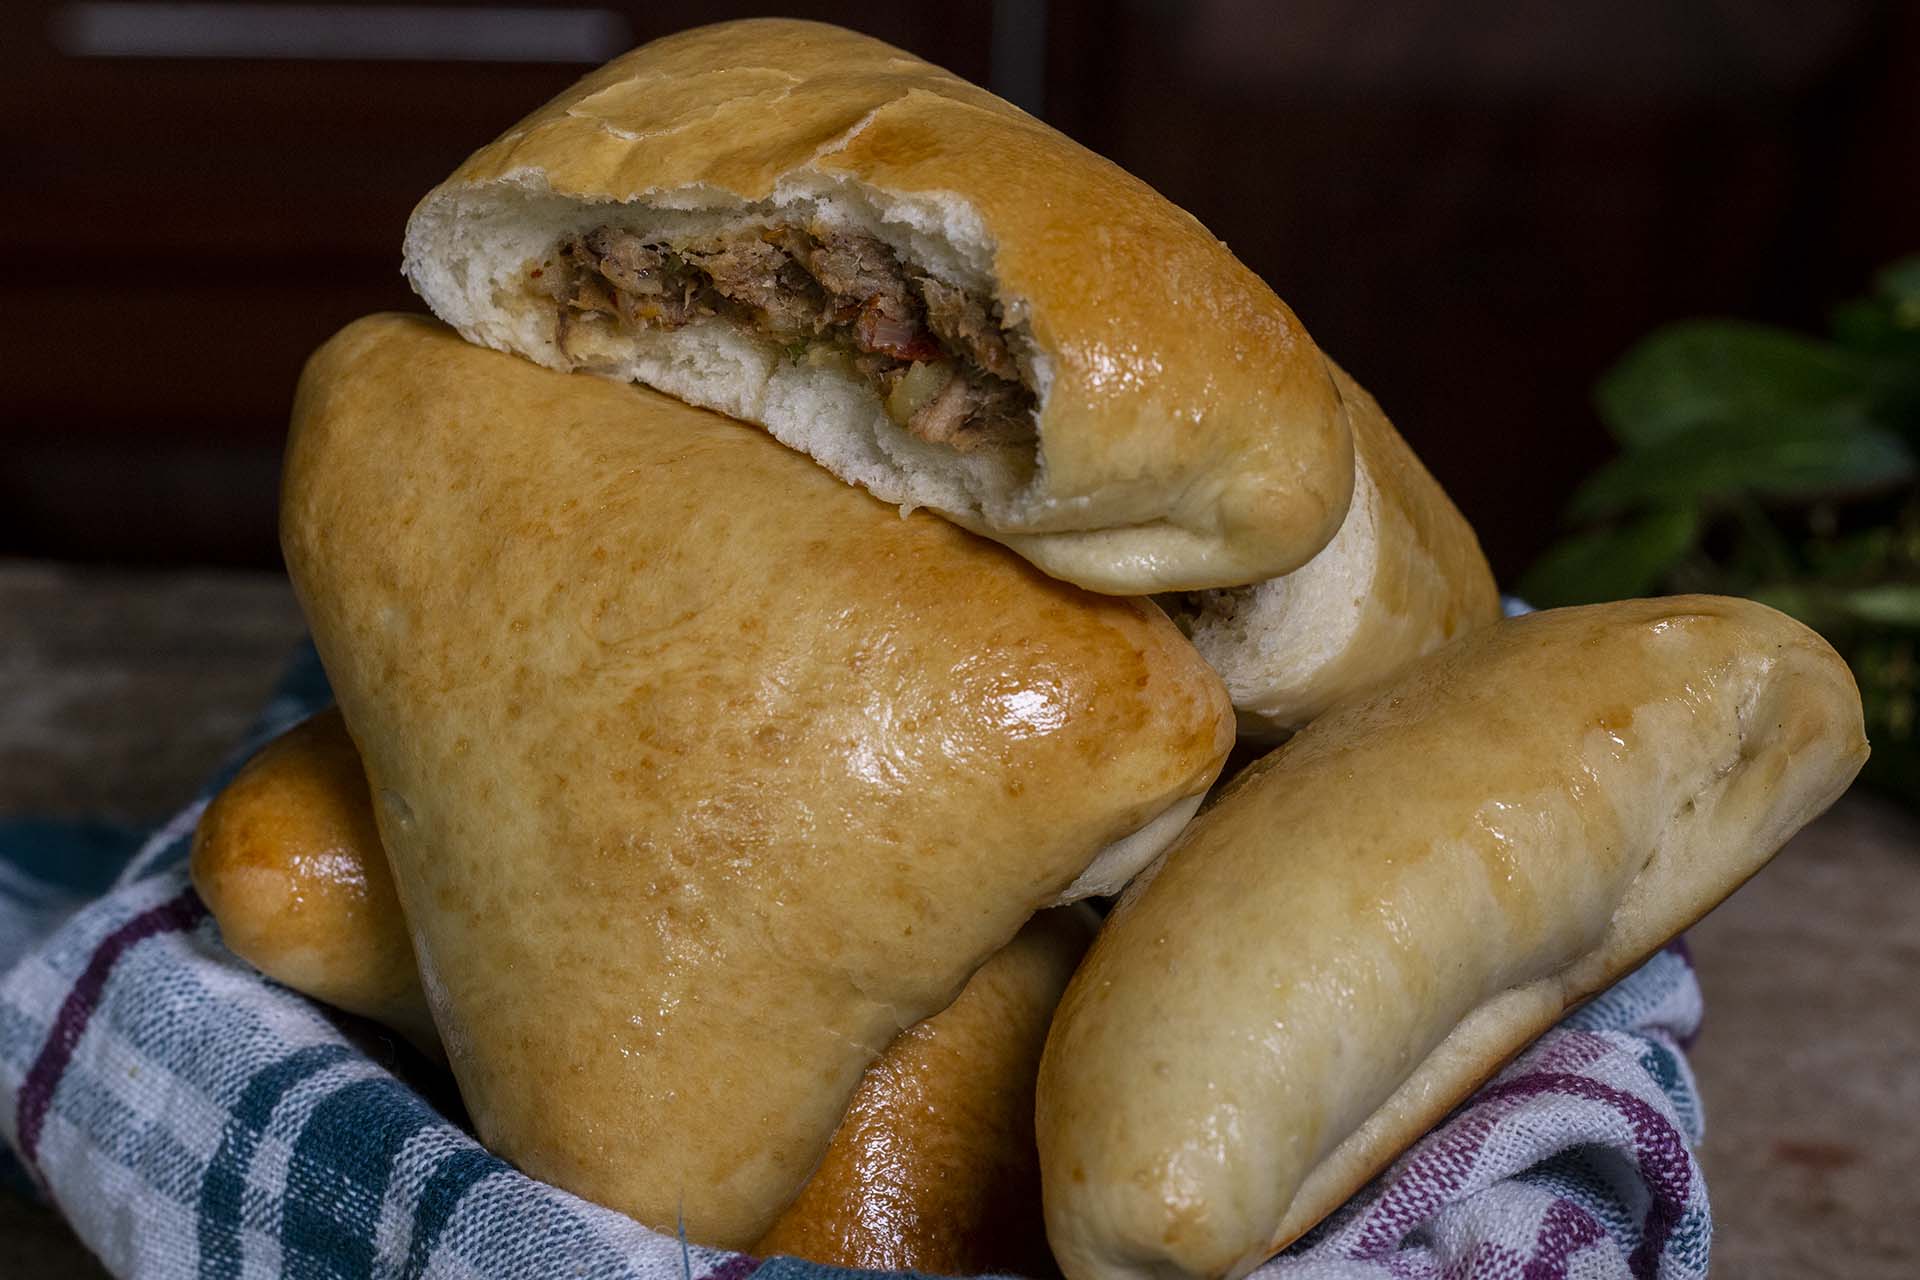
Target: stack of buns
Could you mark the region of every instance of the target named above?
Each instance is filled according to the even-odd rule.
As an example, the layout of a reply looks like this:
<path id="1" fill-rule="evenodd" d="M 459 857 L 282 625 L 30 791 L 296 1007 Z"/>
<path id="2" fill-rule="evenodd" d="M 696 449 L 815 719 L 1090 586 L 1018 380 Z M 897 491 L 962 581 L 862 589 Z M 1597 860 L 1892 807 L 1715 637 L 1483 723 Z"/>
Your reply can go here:
<path id="1" fill-rule="evenodd" d="M 1847 668 L 1811 631 L 1757 604 L 1708 597 L 1632 602 L 1506 620 L 1474 534 L 1368 393 L 1316 348 L 1292 312 L 1187 213 L 1012 106 L 895 48 L 820 24 L 760 20 L 692 30 L 617 58 L 483 148 L 422 200 L 405 234 L 404 270 L 438 318 L 365 318 L 314 355 L 297 391 L 281 501 L 286 562 L 340 706 L 267 747 L 206 811 L 193 876 L 232 949 L 275 980 L 384 1025 L 451 1071 L 480 1140 L 530 1174 L 697 1242 L 868 1268 L 1238 1277 L 1309 1228 L 1542 1030 L 1716 904 L 1847 786 L 1867 751 Z M 1276 749 L 1216 790 L 1235 737 Z M 1105 923 L 1082 900 L 1120 897 Z"/>

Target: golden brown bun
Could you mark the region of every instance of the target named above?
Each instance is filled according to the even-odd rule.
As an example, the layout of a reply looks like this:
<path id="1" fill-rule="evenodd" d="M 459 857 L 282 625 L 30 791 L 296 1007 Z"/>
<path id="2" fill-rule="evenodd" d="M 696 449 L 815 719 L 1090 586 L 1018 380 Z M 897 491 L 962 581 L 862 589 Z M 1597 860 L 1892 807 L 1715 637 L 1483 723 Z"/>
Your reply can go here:
<path id="1" fill-rule="evenodd" d="M 950 1004 L 973 971 L 1113 842 L 1209 784 L 1232 741 L 1231 710 L 1217 678 L 1151 604 L 1078 592 L 939 519 L 900 516 L 749 428 L 643 390 L 554 373 L 471 345 L 430 321 L 385 315 L 350 325 L 310 361 L 297 395 L 282 495 L 282 542 L 291 576 L 366 770 L 435 1023 L 482 1141 L 535 1176 L 699 1242 L 745 1247 L 765 1232 L 822 1156 L 862 1072 L 898 1031 Z"/>
<path id="2" fill-rule="evenodd" d="M 834 1265 L 965 1275 L 997 1270 L 1032 1275 L 1051 1267 L 1039 1206 L 1039 1176 L 1032 1121 L 1034 1079 L 1052 1011 L 1099 922 L 1085 905 L 1041 912 L 974 974 L 950 1007 L 899 1033 L 866 1071 L 818 1169 L 753 1252 L 787 1254 Z M 227 940 L 270 976 L 310 996 L 382 1021 L 437 1058 L 443 1056 L 426 1007 L 357 753 L 337 712 L 327 712 L 296 728 L 264 749 L 211 805 L 195 842 L 194 878 Z"/>
<path id="3" fill-rule="evenodd" d="M 432 1056 L 439 1056 L 439 1043 L 420 988 L 390 873 L 381 854 L 365 774 L 338 711 L 327 711 L 290 730 L 257 753 L 207 807 L 195 832 L 190 862 L 192 883 L 219 923 L 225 944 L 264 974 L 307 995 L 386 1025 Z"/>
<path id="4" fill-rule="evenodd" d="M 1169 604 L 1203 656 L 1221 673 L 1236 707 L 1243 735 L 1272 740 L 1298 729 L 1336 702 L 1390 678 L 1407 663 L 1502 615 L 1498 590 L 1473 530 L 1368 392 L 1329 360 L 1352 426 L 1357 465 L 1354 498 L 1338 536 L 1308 564 L 1288 575 L 1258 585 L 1174 598 Z"/>
<path id="5" fill-rule="evenodd" d="M 1059 1008 L 1043 1061 L 1036 1111 L 1049 1239 L 1069 1279 L 1243 1275 L 1332 1210 L 1530 1040 L 1707 912 L 1843 791 L 1867 756 L 1858 695 L 1844 662 L 1811 630 L 1756 603 L 1697 595 L 1557 611 L 1495 624 L 1419 662 L 1373 695 L 1343 703 L 1239 776 L 1129 892 L 1107 922 Z"/>
<path id="6" fill-rule="evenodd" d="M 564 235 L 614 220 L 648 235 L 796 212 L 872 233 L 950 282 L 995 296 L 1039 367 L 1041 465 L 992 466 L 913 439 L 888 421 L 874 392 L 841 386 L 831 371 L 794 367 L 772 346 L 721 322 L 625 336 L 591 365 L 767 426 L 775 435 L 888 501 L 930 507 L 1017 550 L 1049 573 L 1098 591 L 1129 594 L 1260 582 L 1303 565 L 1338 529 L 1352 490 L 1351 446 L 1342 410 L 1315 345 L 1283 302 L 1198 221 L 1122 170 L 991 94 L 884 43 L 826 24 L 760 19 L 699 28 L 648 44 L 595 71 L 475 154 L 418 205 L 407 231 L 405 270 L 430 307 L 471 339 L 565 369 L 576 363 L 555 341 L 554 305 L 528 276 Z"/>
<path id="7" fill-rule="evenodd" d="M 1041 913 L 974 975 L 956 1001 L 943 1012 L 901 1033 L 868 1069 L 824 1159 L 798 1198 L 753 1248 L 755 1255 L 785 1254 L 840 1266 L 960 1276 L 994 1272 L 1036 1276 L 1053 1270 L 1040 1209 L 1039 1168 L 1033 1128 L 1034 1080 L 1053 1011 L 1099 920 L 1083 904 Z"/>

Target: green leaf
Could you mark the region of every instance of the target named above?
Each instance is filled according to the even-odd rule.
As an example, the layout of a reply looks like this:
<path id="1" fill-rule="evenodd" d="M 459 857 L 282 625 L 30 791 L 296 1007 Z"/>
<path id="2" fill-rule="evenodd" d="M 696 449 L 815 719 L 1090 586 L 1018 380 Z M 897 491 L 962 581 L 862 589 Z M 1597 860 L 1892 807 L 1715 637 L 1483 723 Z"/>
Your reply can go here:
<path id="1" fill-rule="evenodd" d="M 1794 544 L 1752 496 L 1743 494 L 1728 503 L 1734 535 L 1727 560 L 1728 567 L 1736 581 L 1750 582 L 1792 577 L 1797 573 L 1800 561 Z"/>
<path id="2" fill-rule="evenodd" d="M 1834 620 L 1827 592 L 1818 587 L 1800 583 L 1780 583 L 1748 588 L 1740 593 L 1747 598 L 1776 609 L 1825 634 L 1835 631 Z"/>
<path id="3" fill-rule="evenodd" d="M 1596 390 L 1596 409 L 1617 440 L 1631 448 L 1650 446 L 1707 424 L 1742 423 L 1756 434 L 1817 423 L 1832 427 L 1865 425 L 1873 388 L 1872 363 L 1841 346 L 1767 326 L 1735 321 L 1687 321 L 1658 330 L 1631 350 L 1602 378 Z"/>
<path id="4" fill-rule="evenodd" d="M 1578 490 L 1568 511 L 1576 520 L 1591 520 L 1642 507 L 1722 505 L 1742 494 L 1774 499 L 1804 499 L 1886 488 L 1913 476 L 1913 459 L 1905 443 L 1891 432 L 1868 428 L 1841 430 L 1806 422 L 1781 424 L 1762 436 L 1739 422 L 1698 427 L 1626 453 L 1601 469 Z"/>
<path id="5" fill-rule="evenodd" d="M 1914 255 L 1894 262 L 1880 271 L 1875 278 L 1876 292 L 1900 312 L 1909 328 L 1920 324 L 1920 255 Z"/>
<path id="6" fill-rule="evenodd" d="M 1841 593 L 1840 606 L 1854 617 L 1863 621 L 1907 629 L 1920 629 L 1920 584 L 1888 583 L 1856 588 Z"/>
<path id="7" fill-rule="evenodd" d="M 1881 525 L 1847 536 L 1828 540 L 1818 539 L 1803 544 L 1808 565 L 1817 576 L 1840 580 L 1857 579 L 1879 573 L 1892 556 L 1894 549 L 1894 529 Z"/>
<path id="8" fill-rule="evenodd" d="M 1884 357 L 1902 354 L 1914 347 L 1920 333 L 1902 328 L 1895 321 L 1891 306 L 1878 299 L 1854 299 L 1839 304 L 1830 314 L 1830 326 L 1834 341 L 1849 350 L 1871 357 Z"/>
<path id="9" fill-rule="evenodd" d="M 1863 635 L 1844 651 L 1858 681 L 1872 753 L 1862 777 L 1873 784 L 1886 789 L 1920 810 L 1920 693 L 1914 637 L 1899 632 L 1875 631 Z"/>
<path id="10" fill-rule="evenodd" d="M 1649 514 L 1623 526 L 1576 535 L 1553 546 L 1526 572 L 1518 585 L 1521 597 L 1541 608 L 1641 596 L 1654 590 L 1668 571 L 1694 548 L 1701 527 L 1697 514 L 1689 510 L 1666 510 Z"/>
<path id="11" fill-rule="evenodd" d="M 1856 588 L 1836 588 L 1816 581 L 1775 582 L 1745 591 L 1748 597 L 1792 615 L 1835 640 L 1844 635 L 1874 629 L 1875 634 L 1890 636 L 1903 632 L 1920 631 L 1920 584 L 1888 583 Z"/>
<path id="12" fill-rule="evenodd" d="M 1881 298 L 1851 300 L 1835 308 L 1829 320 L 1835 343 L 1872 362 L 1876 384 L 1877 410 L 1884 421 L 1913 415 L 1916 403 L 1920 403 L 1920 303 L 1905 304 L 1909 312 L 1904 318 L 1893 303 Z"/>
<path id="13" fill-rule="evenodd" d="M 1920 744 L 1908 739 L 1889 740 L 1883 735 L 1870 735 L 1873 745 L 1871 754 L 1860 775 L 1863 782 L 1891 796 L 1911 809 L 1920 810 Z"/>

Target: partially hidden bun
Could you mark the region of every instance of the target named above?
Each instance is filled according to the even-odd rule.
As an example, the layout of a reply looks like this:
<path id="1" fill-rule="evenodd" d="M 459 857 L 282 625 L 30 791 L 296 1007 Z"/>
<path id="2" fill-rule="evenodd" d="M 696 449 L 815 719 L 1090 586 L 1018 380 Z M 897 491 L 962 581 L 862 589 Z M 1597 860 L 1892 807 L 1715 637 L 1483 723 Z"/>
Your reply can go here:
<path id="1" fill-rule="evenodd" d="M 941 1275 L 1045 1275 L 1054 1269 L 1044 1233 L 1033 1122 L 1034 1081 L 1053 1012 L 1099 920 L 1085 905 L 1042 912 L 976 973 L 952 1006 L 898 1035 L 864 1077 L 826 1155 L 801 1194 L 752 1250 L 756 1255 L 785 1254 L 839 1266 Z"/>
<path id="2" fill-rule="evenodd" d="M 433 310 L 470 340 L 562 368 L 636 381 L 756 424 L 887 502 L 927 507 L 1016 549 L 1050 574 L 1101 592 L 1128 594 L 1227 586 L 1269 579 L 1303 565 L 1338 529 L 1352 490 L 1352 452 L 1343 410 L 1315 345 L 1286 305 L 1198 221 L 1119 168 L 987 92 L 880 41 L 817 23 L 756 19 L 695 29 L 648 44 L 595 71 L 479 151 L 419 203 L 406 231 L 404 271 Z M 788 315 L 788 298 L 814 294 L 810 253 L 790 240 L 810 229 L 841 236 L 904 279 L 906 312 L 950 315 L 944 354 L 900 330 L 887 349 L 932 365 L 982 350 L 982 386 L 1006 397 L 1000 432 L 926 426 L 884 389 L 906 366 L 862 370 Z M 831 283 L 841 327 L 876 293 Z M 730 280 L 726 299 L 684 292 L 683 281 Z M 613 273 L 566 285 L 581 258 Z"/>
<path id="3" fill-rule="evenodd" d="M 753 429 L 642 389 L 556 373 L 476 346 L 424 319 L 375 316 L 338 334 L 308 364 L 296 400 L 282 495 L 282 549 L 316 644 L 362 758 L 434 1020 L 481 1140 L 527 1172 L 694 1241 L 745 1248 L 765 1232 L 822 1156 L 863 1071 L 901 1029 L 949 1005 L 971 974 L 1114 843 L 1207 789 L 1232 742 L 1232 712 L 1217 678 L 1151 602 L 1093 595 L 1045 577 L 1002 548 L 926 514 L 905 519 Z"/>
<path id="4" fill-rule="evenodd" d="M 1371 396 L 1341 368 L 1328 361 L 1352 424 L 1355 453 L 1354 498 L 1338 534 L 1313 560 L 1292 573 L 1263 583 L 1164 599 L 1170 611 L 1227 685 L 1244 736 L 1272 740 L 1300 728 L 1337 701 L 1385 681 L 1414 659 L 1500 617 L 1501 605 L 1494 578 L 1471 527 Z"/>
<path id="5" fill-rule="evenodd" d="M 328 1004 L 382 1023 L 430 1056 L 441 1057 L 440 1044 L 421 990 L 392 879 L 379 845 L 374 810 L 360 759 L 337 710 L 329 710 L 284 733 L 259 751 L 214 798 L 196 825 L 189 870 L 196 890 L 219 922 L 226 946 L 269 977 Z"/>
<path id="6" fill-rule="evenodd" d="M 1039 1206 L 1039 1177 L 1032 1122 L 1034 1079 L 1051 1014 L 1098 922 L 1089 907 L 1075 906 L 1040 913 L 970 978 L 953 1005 L 899 1033 L 866 1071 L 817 1170 L 753 1251 L 848 1267 L 911 1269 L 933 1274 L 1042 1273 L 1051 1266 Z M 430 1019 L 357 754 L 337 711 L 328 711 L 289 731 L 262 750 L 217 797 L 201 820 L 194 844 L 193 878 L 228 943 L 265 974 L 309 996 L 384 1023 L 436 1059 L 444 1057 Z"/>
<path id="7" fill-rule="evenodd" d="M 1232 782 L 1113 911 L 1060 1006 L 1042 1064 L 1037 1115 L 1049 1239 L 1068 1280 L 1244 1275 L 1328 1214 L 1533 1038 L 1710 910 L 1844 790 L 1867 756 L 1859 697 L 1844 661 L 1808 628 L 1753 602 L 1695 596 L 1559 610 L 1495 624 L 1415 664 L 1375 693 L 1340 704 Z"/>

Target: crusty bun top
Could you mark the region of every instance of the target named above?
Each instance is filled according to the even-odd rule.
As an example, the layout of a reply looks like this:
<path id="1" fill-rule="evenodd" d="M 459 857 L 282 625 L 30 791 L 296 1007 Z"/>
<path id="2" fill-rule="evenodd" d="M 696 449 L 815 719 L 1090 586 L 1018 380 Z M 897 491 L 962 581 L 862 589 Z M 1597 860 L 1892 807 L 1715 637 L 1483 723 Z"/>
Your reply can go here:
<path id="1" fill-rule="evenodd" d="M 863 1071 L 902 1028 L 949 1005 L 970 974 L 1109 844 L 1210 783 L 1233 738 L 1225 691 L 1170 622 L 1147 602 L 1092 595 L 1049 579 L 1003 549 L 924 513 L 905 519 L 750 428 L 644 390 L 555 373 L 474 346 L 427 319 L 386 316 L 356 322 L 309 362 L 295 404 L 282 497 L 282 542 L 292 579 L 365 769 L 435 1023 L 482 1141 L 532 1174 L 694 1241 L 743 1248 L 757 1239 L 818 1163 Z"/>
<path id="2" fill-rule="evenodd" d="M 436 312 L 470 338 L 564 368 L 549 331 L 512 312 L 511 291 L 556 233 L 576 231 L 637 202 L 656 209 L 767 212 L 789 206 L 856 224 L 958 283 L 986 288 L 1031 346 L 1039 393 L 1038 462 L 1013 486 L 945 464 L 902 434 L 864 452 L 809 437 L 808 425 L 783 416 L 778 368 L 743 379 L 752 391 L 724 404 L 740 377 L 701 392 L 688 357 L 628 374 L 758 422 L 887 500 L 926 505 L 1012 546 L 1048 572 L 1096 590 L 1123 594 L 1236 585 L 1280 575 L 1302 564 L 1337 531 L 1352 491 L 1352 458 L 1344 412 L 1315 346 L 1289 308 L 1197 220 L 1124 171 L 988 92 L 882 42 L 825 24 L 760 19 L 699 28 L 645 45 L 602 67 L 485 146 L 421 202 L 408 229 L 406 271 Z"/>

